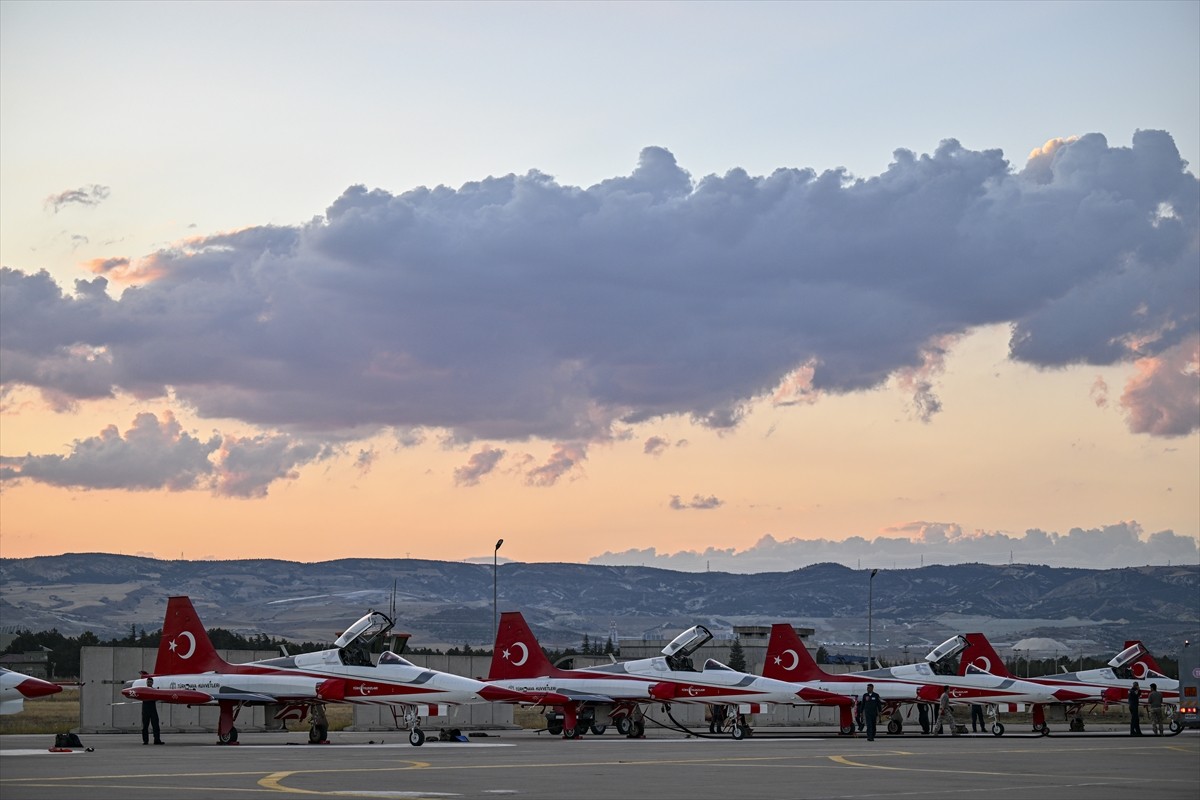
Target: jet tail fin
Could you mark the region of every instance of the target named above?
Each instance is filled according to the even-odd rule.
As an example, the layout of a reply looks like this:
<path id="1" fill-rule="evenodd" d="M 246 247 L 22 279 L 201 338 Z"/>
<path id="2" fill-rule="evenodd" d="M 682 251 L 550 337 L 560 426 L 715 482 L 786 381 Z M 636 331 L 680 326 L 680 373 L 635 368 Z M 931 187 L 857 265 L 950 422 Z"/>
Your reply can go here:
<path id="1" fill-rule="evenodd" d="M 1134 678 L 1138 680 L 1145 680 L 1157 677 L 1167 677 L 1144 643 L 1139 640 L 1130 640 L 1125 642 L 1125 648 L 1137 647 L 1141 653 L 1128 665 Z"/>
<path id="2" fill-rule="evenodd" d="M 162 675 L 197 673 L 212 671 L 230 671 L 231 666 L 218 655 L 189 597 L 185 596 L 171 596 L 168 601 L 164 624 L 155 666 L 155 674 Z"/>
<path id="3" fill-rule="evenodd" d="M 962 651 L 957 675 L 965 675 L 969 665 L 985 671 L 999 677 L 1014 677 L 1008 671 L 1003 660 L 982 633 L 968 633 L 963 635 L 967 642 L 966 648 Z"/>
<path id="4" fill-rule="evenodd" d="M 532 631 L 520 612 L 502 612 L 487 680 L 551 676 L 562 674 L 547 659 Z"/>
<path id="5" fill-rule="evenodd" d="M 772 626 L 763 671 L 763 677 L 792 682 L 819 680 L 828 676 L 817 664 L 794 629 L 790 624 L 778 623 Z"/>

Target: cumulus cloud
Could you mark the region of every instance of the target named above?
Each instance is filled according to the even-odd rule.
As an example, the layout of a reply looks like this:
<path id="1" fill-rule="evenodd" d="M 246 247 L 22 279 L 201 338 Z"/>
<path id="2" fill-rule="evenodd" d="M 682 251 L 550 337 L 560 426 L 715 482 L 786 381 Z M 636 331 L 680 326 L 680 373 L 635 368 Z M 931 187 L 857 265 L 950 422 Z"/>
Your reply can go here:
<path id="1" fill-rule="evenodd" d="M 1097 529 L 1073 528 L 1064 535 L 1035 529 L 1027 530 L 1024 535 L 965 530 L 953 523 L 916 522 L 894 528 L 871 539 L 855 535 L 844 540 L 790 538 L 782 541 L 768 534 L 747 549 L 719 548 L 662 553 L 653 547 L 606 553 L 591 558 L 588 563 L 610 565 L 643 565 L 683 571 L 704 571 L 708 569 L 737 573 L 786 571 L 821 562 L 837 562 L 853 567 L 913 568 L 933 564 L 974 563 L 1028 563 L 1087 568 L 1107 568 L 1149 564 L 1195 564 L 1200 562 L 1200 548 L 1196 539 L 1167 530 L 1145 535 L 1137 522 L 1123 522 Z"/>
<path id="2" fill-rule="evenodd" d="M 47 197 L 45 201 L 46 207 L 57 213 L 64 207 L 72 204 L 90 207 L 96 206 L 106 199 L 110 193 L 110 187 L 96 184 L 92 184 L 75 189 L 67 190 Z"/>
<path id="3" fill-rule="evenodd" d="M 1200 335 L 1195 335 L 1155 356 L 1136 361 L 1137 373 L 1128 384 L 1119 402 L 1127 413 L 1130 428 L 1137 432 L 1165 436 L 1185 436 L 1195 430 L 1200 418 Z"/>
<path id="4" fill-rule="evenodd" d="M 169 394 L 204 417 L 233 419 L 317 442 L 363 438 L 384 428 L 405 432 L 439 430 L 455 442 L 545 440 L 556 444 L 554 456 L 525 475 L 532 485 L 552 485 L 586 460 L 588 444 L 612 439 L 621 426 L 676 415 L 719 430 L 736 426 L 755 400 L 793 405 L 897 382 L 911 396 L 914 417 L 930 422 L 942 406 L 935 392 L 941 360 L 952 341 L 977 327 L 1006 321 L 1013 328 L 1010 357 L 1036 365 L 1111 364 L 1141 359 L 1146 368 L 1122 398 L 1131 430 L 1153 436 L 1173 436 L 1200 426 L 1190 409 L 1196 382 L 1173 378 L 1198 329 L 1200 192 L 1168 133 L 1141 130 L 1128 147 L 1113 147 L 1099 133 L 1050 143 L 1015 172 L 999 151 L 971 151 L 948 139 L 929 155 L 899 150 L 883 175 L 858 180 L 842 171 L 783 168 L 757 178 L 740 169 L 695 180 L 665 148 L 647 147 L 633 172 L 584 188 L 562 185 L 538 171 L 402 193 L 351 186 L 319 218 L 292 226 L 264 226 L 193 239 L 131 261 L 100 262 L 100 276 L 66 292 L 45 273 L 6 268 L 0 274 L 0 384 L 35 386 L 59 408 L 125 392 L 145 399 Z M 106 187 L 91 187 L 64 203 L 102 199 Z M 116 296 L 108 278 L 139 278 Z"/>
<path id="5" fill-rule="evenodd" d="M 221 497 L 264 497 L 274 482 L 298 478 L 298 466 L 329 456 L 334 451 L 328 446 L 303 442 L 286 435 L 266 435 L 241 438 L 214 434 L 204 441 L 186 432 L 169 411 L 160 418 L 151 412 L 139 413 L 124 434 L 114 425 L 107 426 L 96 436 L 74 442 L 68 455 L 43 455 L 7 456 L 0 458 L 0 482 L 34 481 L 60 487 L 87 490 L 115 489 L 184 491 L 204 488 Z"/>
<path id="6" fill-rule="evenodd" d="M 97 436 L 75 441 L 68 455 L 29 455 L 22 457 L 4 457 L 1 478 L 33 480 L 56 486 L 91 489 L 184 490 L 201 486 L 214 475 L 214 466 L 208 459 L 220 446 L 220 436 L 203 441 L 185 432 L 169 412 L 161 420 L 153 413 L 139 413 L 123 435 L 115 426 L 108 426 Z"/>

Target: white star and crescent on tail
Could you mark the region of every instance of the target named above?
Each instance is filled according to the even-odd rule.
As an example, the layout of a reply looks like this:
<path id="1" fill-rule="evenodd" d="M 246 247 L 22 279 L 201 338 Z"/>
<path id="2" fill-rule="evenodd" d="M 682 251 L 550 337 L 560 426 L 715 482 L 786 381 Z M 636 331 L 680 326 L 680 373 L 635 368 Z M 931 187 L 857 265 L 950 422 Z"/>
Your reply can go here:
<path id="1" fill-rule="evenodd" d="M 528 658 L 529 652 L 528 648 L 524 643 L 516 642 L 509 648 L 504 649 L 502 653 L 502 657 L 510 662 L 514 666 L 521 666 L 525 664 Z M 521 654 L 519 661 L 513 658 L 512 653 L 516 648 L 520 648 Z"/>
<path id="2" fill-rule="evenodd" d="M 177 637 L 169 642 L 169 650 L 174 653 L 181 659 L 185 660 L 189 658 L 194 654 L 196 647 L 196 640 L 194 635 L 190 632 L 184 631 Z M 176 652 L 178 647 L 178 638 L 186 637 L 188 641 L 189 645 L 187 652 L 181 654 Z"/>
<path id="3" fill-rule="evenodd" d="M 979 669 L 989 673 L 991 672 L 991 663 L 989 658 L 985 656 L 978 656 L 973 660 L 972 665 Z"/>
<path id="4" fill-rule="evenodd" d="M 786 649 L 783 654 L 791 656 L 791 664 L 783 667 L 784 671 L 792 671 L 797 668 L 799 661 L 798 653 L 792 649 Z M 776 663 L 782 665 L 782 657 L 777 657 Z"/>

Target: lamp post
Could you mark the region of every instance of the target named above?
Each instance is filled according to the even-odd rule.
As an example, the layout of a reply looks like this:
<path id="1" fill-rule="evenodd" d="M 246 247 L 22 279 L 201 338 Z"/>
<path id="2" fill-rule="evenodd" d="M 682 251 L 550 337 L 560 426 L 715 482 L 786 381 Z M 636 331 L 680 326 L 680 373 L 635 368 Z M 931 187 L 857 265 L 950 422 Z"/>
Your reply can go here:
<path id="1" fill-rule="evenodd" d="M 503 538 L 499 538 L 495 544 L 493 558 L 493 641 L 498 631 L 497 614 L 497 578 L 498 556 L 498 551 L 504 542 Z"/>
<path id="2" fill-rule="evenodd" d="M 871 570 L 869 578 L 869 598 L 868 621 L 868 663 L 867 668 L 871 669 L 873 665 L 872 641 L 873 633 L 873 580 L 879 570 L 877 568 Z"/>

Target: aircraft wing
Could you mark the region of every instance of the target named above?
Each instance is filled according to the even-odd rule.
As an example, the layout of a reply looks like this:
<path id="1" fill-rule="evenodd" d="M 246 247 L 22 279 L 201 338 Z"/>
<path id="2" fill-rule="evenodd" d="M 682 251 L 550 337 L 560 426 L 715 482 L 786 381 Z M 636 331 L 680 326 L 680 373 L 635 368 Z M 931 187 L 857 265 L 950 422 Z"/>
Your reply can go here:
<path id="1" fill-rule="evenodd" d="M 132 687 L 122 690 L 122 695 L 133 700 L 156 701 L 174 704 L 201 705 L 221 701 L 267 704 L 295 702 L 290 698 L 284 698 L 264 693 L 222 689 L 211 692 L 183 689 L 164 689 L 148 687 Z"/>

